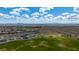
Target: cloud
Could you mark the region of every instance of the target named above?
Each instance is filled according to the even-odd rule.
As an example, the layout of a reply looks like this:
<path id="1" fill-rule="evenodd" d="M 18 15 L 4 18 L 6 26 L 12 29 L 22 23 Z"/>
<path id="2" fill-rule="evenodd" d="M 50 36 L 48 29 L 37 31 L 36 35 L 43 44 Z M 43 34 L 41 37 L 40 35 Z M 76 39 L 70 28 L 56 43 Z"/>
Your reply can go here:
<path id="1" fill-rule="evenodd" d="M 0 23 L 4 24 L 7 23 L 16 23 L 15 17 L 14 16 L 2 13 L 0 13 Z"/>
<path id="2" fill-rule="evenodd" d="M 15 8 L 13 7 L 1 7 L 4 8 Z"/>
<path id="3" fill-rule="evenodd" d="M 39 12 L 43 12 L 53 9 L 53 7 L 43 7 L 39 9 Z"/>
<path id="4" fill-rule="evenodd" d="M 73 13 L 71 14 L 70 14 L 68 19 L 75 19 L 76 21 L 77 17 L 77 14 Z"/>
<path id="5" fill-rule="evenodd" d="M 56 24 L 57 23 L 68 24 L 78 24 L 79 22 L 79 14 L 73 13 L 64 13 L 60 16 L 56 16 L 54 19 Z"/>
<path id="6" fill-rule="evenodd" d="M 63 16 L 57 16 L 53 19 L 58 20 L 63 20 Z"/>
<path id="7" fill-rule="evenodd" d="M 10 19 L 11 18 L 15 18 L 13 17 L 15 16 L 11 15 L 0 13 L 0 18 Z"/>
<path id="8" fill-rule="evenodd" d="M 55 8 L 52 7 L 43 7 L 39 9 L 39 12 L 43 15 L 48 13 L 49 12 L 46 12 L 50 10 Z"/>
<path id="9" fill-rule="evenodd" d="M 73 8 L 74 12 L 75 12 L 79 13 L 79 7 L 75 7 Z"/>
<path id="10" fill-rule="evenodd" d="M 70 13 L 65 13 L 67 12 L 63 13 L 62 14 L 62 18 L 64 19 L 68 19 L 70 17 Z"/>
<path id="11" fill-rule="evenodd" d="M 76 19 L 74 20 L 79 19 L 78 16 L 78 14 L 76 13 L 64 13 L 62 14 L 63 18 L 64 19 Z"/>
<path id="12" fill-rule="evenodd" d="M 19 12 L 13 11 L 11 12 L 9 13 L 11 14 L 20 16 L 19 15 L 21 14 Z"/>
<path id="13" fill-rule="evenodd" d="M 18 22 L 23 23 L 21 22 L 26 23 L 29 24 L 27 23 L 34 24 L 39 24 L 52 23 L 52 21 L 54 17 L 52 14 L 47 14 L 49 10 L 54 9 L 52 8 L 44 7 L 46 8 L 40 8 L 38 12 L 35 12 L 30 15 L 32 16 L 30 16 L 27 14 L 22 15 L 21 17 L 17 17 Z M 20 12 L 16 9 L 15 10 L 16 12 Z M 45 16 L 45 14 L 46 14 L 46 15 Z"/>
<path id="14" fill-rule="evenodd" d="M 51 14 L 48 14 L 43 17 L 47 18 L 51 19 L 55 17 Z"/>
<path id="15" fill-rule="evenodd" d="M 31 16 L 32 17 L 40 17 L 40 13 L 38 12 L 34 12 L 36 13 L 32 13 Z"/>
<path id="16" fill-rule="evenodd" d="M 30 21 L 32 21 L 31 23 L 36 23 L 36 24 L 54 24 L 54 23 L 58 23 L 59 24 L 60 23 L 60 24 L 69 24 L 70 23 L 70 24 L 79 23 L 79 15 L 75 13 L 66 13 L 66 12 L 65 13 L 62 13 L 62 15 L 59 15 L 59 16 L 54 16 L 53 14 L 46 14 L 46 15 L 43 15 L 39 17 L 40 13 L 38 12 L 32 14 L 32 17 L 30 19 L 32 19 Z M 39 18 L 38 17 L 39 17 Z"/>
<path id="17" fill-rule="evenodd" d="M 16 8 L 12 10 L 18 12 L 24 11 L 28 11 L 29 9 L 25 7 L 19 7 L 21 8 Z"/>
<path id="18" fill-rule="evenodd" d="M 56 17 L 51 14 L 48 14 L 44 16 L 45 21 L 49 23 L 52 23 L 54 21 L 54 17 Z"/>
<path id="19" fill-rule="evenodd" d="M 31 14 L 32 17 L 38 17 L 43 16 L 48 13 L 49 10 L 53 9 L 53 7 L 42 7 L 38 9 L 40 10 L 39 11 Z"/>
<path id="20" fill-rule="evenodd" d="M 20 12 L 25 11 L 29 11 L 29 9 L 25 7 L 20 7 L 22 8 L 15 8 L 9 13 L 11 14 L 20 16 Z"/>
<path id="21" fill-rule="evenodd" d="M 64 12 L 66 13 L 62 13 L 63 16 L 67 16 L 71 13 Z"/>
<path id="22" fill-rule="evenodd" d="M 0 19 L 8 21 L 6 20 L 10 20 L 8 22 L 10 23 L 11 20 L 15 22 L 16 23 L 20 23 L 33 24 L 52 24 L 56 23 L 60 24 L 58 23 L 63 24 L 67 24 L 71 23 L 69 24 L 75 23 L 79 23 L 79 14 L 75 13 L 78 12 L 78 8 L 75 12 L 71 13 L 67 13 L 67 12 L 61 14 L 63 15 L 54 16 L 53 13 L 48 13 L 49 9 L 50 10 L 54 8 L 43 7 L 38 9 L 40 10 L 37 12 L 35 12 L 31 14 L 27 14 L 27 13 L 20 15 L 20 12 L 25 11 L 29 11 L 29 9 L 27 8 L 21 7 L 23 8 L 17 8 L 11 9 L 13 10 L 9 13 L 11 14 L 12 14 L 12 15 L 0 13 Z M 19 16 L 14 16 L 17 15 Z"/>
<path id="23" fill-rule="evenodd" d="M 4 16 L 4 14 L 2 13 L 0 13 L 0 17 Z"/>
<path id="24" fill-rule="evenodd" d="M 27 14 L 23 14 L 25 15 L 22 15 L 22 17 L 27 18 L 31 17 Z"/>

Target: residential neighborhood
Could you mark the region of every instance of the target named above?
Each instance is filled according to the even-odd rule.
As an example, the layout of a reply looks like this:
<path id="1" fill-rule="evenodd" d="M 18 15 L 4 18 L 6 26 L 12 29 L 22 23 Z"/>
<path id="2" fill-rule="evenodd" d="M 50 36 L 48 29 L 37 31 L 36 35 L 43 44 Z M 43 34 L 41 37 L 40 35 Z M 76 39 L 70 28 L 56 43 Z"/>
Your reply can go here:
<path id="1" fill-rule="evenodd" d="M 19 40 L 28 40 L 32 38 L 37 36 L 38 35 L 42 35 L 40 34 L 44 35 L 48 35 L 57 36 L 61 36 L 74 37 L 79 38 L 79 31 L 78 33 L 79 29 L 79 26 L 64 26 L 60 27 L 54 26 L 37 26 L 33 27 L 21 26 L 0 26 L 0 43 L 5 43 L 10 41 Z"/>

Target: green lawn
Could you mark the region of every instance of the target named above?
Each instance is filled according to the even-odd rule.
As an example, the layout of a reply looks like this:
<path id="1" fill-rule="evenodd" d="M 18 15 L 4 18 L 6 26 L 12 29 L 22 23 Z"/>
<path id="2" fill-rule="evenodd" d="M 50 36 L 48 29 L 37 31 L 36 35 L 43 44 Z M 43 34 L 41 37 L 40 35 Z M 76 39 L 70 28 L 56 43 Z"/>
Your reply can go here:
<path id="1" fill-rule="evenodd" d="M 0 45 L 0 50 L 3 51 L 79 51 L 79 39 L 75 38 L 61 37 L 54 37 L 50 36 L 46 37 L 43 36 L 39 37 L 29 40 L 18 40 L 10 42 L 3 44 Z"/>

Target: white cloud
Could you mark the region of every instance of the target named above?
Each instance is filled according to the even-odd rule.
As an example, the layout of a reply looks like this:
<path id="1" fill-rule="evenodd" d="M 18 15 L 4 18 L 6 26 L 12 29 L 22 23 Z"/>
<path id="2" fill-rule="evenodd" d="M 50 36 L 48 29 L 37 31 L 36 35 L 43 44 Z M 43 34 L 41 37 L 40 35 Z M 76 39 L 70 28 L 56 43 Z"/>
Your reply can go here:
<path id="1" fill-rule="evenodd" d="M 51 14 L 48 14 L 44 16 L 45 21 L 49 23 L 52 23 L 54 21 L 54 17 L 56 17 Z"/>
<path id="2" fill-rule="evenodd" d="M 32 13 L 31 16 L 34 17 L 39 17 L 40 15 L 40 13 L 38 12 L 34 12 L 36 13 Z"/>
<path id="3" fill-rule="evenodd" d="M 20 7 L 22 8 L 16 8 L 11 11 L 10 14 L 16 15 L 20 16 L 20 12 L 25 11 L 29 11 L 29 9 L 25 7 Z"/>
<path id="4" fill-rule="evenodd" d="M 75 19 L 76 20 L 77 19 L 76 15 L 77 17 L 77 14 L 73 13 L 71 14 L 70 14 L 68 19 Z"/>
<path id="5" fill-rule="evenodd" d="M 76 16 L 79 21 L 79 15 Z"/>
<path id="6" fill-rule="evenodd" d="M 16 23 L 21 23 L 34 24 L 45 24 L 49 23 L 47 24 L 60 23 L 64 24 L 71 23 L 78 23 L 79 19 L 79 15 L 73 13 L 73 14 L 64 15 L 58 16 L 53 16 L 52 14 L 48 14 L 40 17 L 39 18 L 31 16 L 33 17 L 31 17 L 27 14 L 22 15 L 24 16 L 17 16 L 15 17 L 14 15 L 15 20 L 16 21 L 18 22 Z M 13 18 L 13 16 L 5 14 L 0 13 L 0 14 L 4 19 L 11 20 L 12 17 Z M 35 13 L 36 16 L 37 14 L 40 15 L 38 13 Z M 68 15 L 68 19 L 67 17 Z M 12 19 L 13 21 L 14 19 Z M 65 18 L 64 19 L 64 17 L 65 17 Z"/>
<path id="7" fill-rule="evenodd" d="M 0 23 L 16 23 L 16 20 L 14 16 L 2 13 L 0 13 Z"/>
<path id="8" fill-rule="evenodd" d="M 10 12 L 10 14 L 17 15 L 19 16 L 21 14 L 15 11 L 11 11 L 13 12 Z"/>
<path id="9" fill-rule="evenodd" d="M 0 13 L 0 17 L 4 16 L 4 14 L 2 13 Z"/>
<path id="10" fill-rule="evenodd" d="M 63 16 L 67 16 L 71 13 L 62 13 Z"/>
<path id="11" fill-rule="evenodd" d="M 13 15 L 9 15 L 5 14 L 4 18 L 9 19 L 11 19 L 15 17 Z"/>
<path id="12" fill-rule="evenodd" d="M 25 7 L 21 7 L 20 9 L 19 7 L 19 11 L 28 11 L 29 9 Z"/>
<path id="13" fill-rule="evenodd" d="M 25 18 L 27 18 L 31 17 L 27 14 L 21 15 Z"/>
<path id="14" fill-rule="evenodd" d="M 53 9 L 53 7 L 43 7 L 39 9 L 39 12 L 43 12 Z"/>
<path id="15" fill-rule="evenodd" d="M 51 15 L 53 14 L 48 14 L 41 16 L 38 18 L 37 17 L 41 14 L 37 12 L 35 13 L 33 13 L 31 18 L 28 19 L 32 19 L 29 21 L 32 23 L 40 24 L 43 23 L 41 24 L 50 23 L 48 24 L 59 23 L 65 24 L 74 23 L 78 23 L 79 21 L 79 15 L 75 13 L 63 13 L 62 15 L 56 16 Z"/>
<path id="16" fill-rule="evenodd" d="M 73 8 L 74 12 L 75 12 L 79 13 L 79 7 L 75 7 Z"/>
<path id="17" fill-rule="evenodd" d="M 16 8 L 12 10 L 18 12 L 24 11 L 28 11 L 29 9 L 25 7 L 19 7 L 21 8 Z"/>
<path id="18" fill-rule="evenodd" d="M 48 14 L 43 17 L 49 18 L 53 18 L 54 16 L 52 14 Z"/>
<path id="19" fill-rule="evenodd" d="M 55 8 L 52 7 L 43 7 L 39 9 L 39 12 L 43 15 L 48 13 L 49 12 L 46 12 L 50 10 Z"/>
<path id="20" fill-rule="evenodd" d="M 63 20 L 63 16 L 57 16 L 53 19 L 58 20 Z"/>
<path id="21" fill-rule="evenodd" d="M 65 24 L 70 23 L 79 23 L 79 14 L 75 13 L 62 13 L 62 15 L 56 16 L 52 15 L 54 14 L 49 14 L 48 11 L 54 8 L 47 8 L 49 7 L 45 8 L 47 7 L 41 8 L 40 8 L 38 12 L 35 12 L 30 15 L 26 13 L 20 16 L 20 12 L 23 11 L 30 11 L 28 10 L 30 9 L 26 8 L 22 7 L 24 8 L 16 8 L 11 11 L 10 14 L 13 14 L 11 15 L 0 13 L 0 20 L 2 16 L 5 20 L 8 19 L 6 20 L 10 19 L 11 21 L 11 17 L 12 18 L 15 18 L 13 19 L 12 20 L 16 20 L 18 22 L 16 23 L 21 23 L 34 24 L 42 24 L 51 23 L 49 24 L 58 23 L 62 23 L 64 24 L 67 23 Z M 18 15 L 19 16 L 14 16 L 14 15 Z M 78 11 L 78 10 L 77 9 L 77 11 Z"/>
<path id="22" fill-rule="evenodd" d="M 68 19 L 70 17 L 70 13 L 62 13 L 62 18 L 64 19 Z"/>
<path id="23" fill-rule="evenodd" d="M 6 18 L 7 19 L 14 18 L 14 16 L 6 14 L 0 13 L 0 18 Z"/>
<path id="24" fill-rule="evenodd" d="M 75 13 L 64 13 L 62 15 L 64 20 L 65 19 L 75 19 L 75 20 L 79 18 L 77 16 L 79 15 Z"/>
<path id="25" fill-rule="evenodd" d="M 2 7 L 5 8 L 15 8 L 13 7 Z"/>

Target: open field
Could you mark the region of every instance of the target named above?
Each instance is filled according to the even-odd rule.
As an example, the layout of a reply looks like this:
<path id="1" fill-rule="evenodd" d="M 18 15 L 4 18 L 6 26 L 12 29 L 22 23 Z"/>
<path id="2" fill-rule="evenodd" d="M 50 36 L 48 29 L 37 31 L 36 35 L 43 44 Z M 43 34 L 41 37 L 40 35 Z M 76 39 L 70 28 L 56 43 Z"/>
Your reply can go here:
<path id="1" fill-rule="evenodd" d="M 10 42 L 3 44 L 0 45 L 0 50 L 3 51 L 79 51 L 79 39 L 75 38 L 59 37 L 55 37 L 49 36 L 44 37 L 46 36 L 42 36 L 40 37 L 34 38 L 31 40 L 18 40 Z"/>

